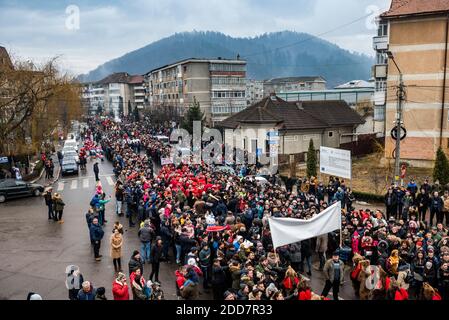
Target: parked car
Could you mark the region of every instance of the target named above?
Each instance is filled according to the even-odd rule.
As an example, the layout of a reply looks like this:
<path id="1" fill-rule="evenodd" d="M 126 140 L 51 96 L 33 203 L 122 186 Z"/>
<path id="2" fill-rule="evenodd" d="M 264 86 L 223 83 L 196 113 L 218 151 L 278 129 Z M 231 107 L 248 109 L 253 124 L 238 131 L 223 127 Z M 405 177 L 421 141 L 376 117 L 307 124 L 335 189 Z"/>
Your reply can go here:
<path id="1" fill-rule="evenodd" d="M 24 197 L 31 196 L 40 196 L 44 191 L 44 186 L 39 184 L 32 183 L 28 183 L 24 181 L 12 179 L 0 179 L 0 203 L 5 202 L 7 199 Z"/>
<path id="2" fill-rule="evenodd" d="M 65 159 L 69 160 L 73 160 L 77 163 L 79 163 L 79 157 L 78 153 L 74 150 L 66 150 L 63 154 L 63 160 Z"/>
<path id="3" fill-rule="evenodd" d="M 63 161 L 61 167 L 61 175 L 63 176 L 67 174 L 78 174 L 79 170 L 78 165 L 79 164 L 72 159 L 63 159 Z"/>

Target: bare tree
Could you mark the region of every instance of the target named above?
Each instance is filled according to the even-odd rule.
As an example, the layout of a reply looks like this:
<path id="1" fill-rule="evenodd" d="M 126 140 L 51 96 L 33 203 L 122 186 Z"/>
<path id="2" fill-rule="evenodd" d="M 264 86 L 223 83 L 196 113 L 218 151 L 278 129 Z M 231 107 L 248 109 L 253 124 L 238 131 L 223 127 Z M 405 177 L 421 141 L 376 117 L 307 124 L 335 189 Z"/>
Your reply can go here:
<path id="1" fill-rule="evenodd" d="M 81 87 L 72 80 L 68 75 L 60 74 L 56 66 L 56 58 L 55 58 L 40 66 L 29 61 L 25 62 L 16 61 L 12 68 L 5 65 L 0 65 L 0 153 L 6 152 L 11 155 L 23 152 L 23 141 L 25 137 L 31 138 L 35 152 L 43 141 L 53 134 L 57 126 L 67 128 L 73 119 L 78 119 L 81 115 Z"/>

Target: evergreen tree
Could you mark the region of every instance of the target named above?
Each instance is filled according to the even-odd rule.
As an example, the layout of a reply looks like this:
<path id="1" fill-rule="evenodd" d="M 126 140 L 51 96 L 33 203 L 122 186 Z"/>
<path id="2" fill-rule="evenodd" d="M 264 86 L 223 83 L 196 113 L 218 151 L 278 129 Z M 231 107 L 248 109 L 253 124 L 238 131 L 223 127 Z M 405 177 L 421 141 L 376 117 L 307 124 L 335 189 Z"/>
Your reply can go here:
<path id="1" fill-rule="evenodd" d="M 440 183 L 440 185 L 446 185 L 449 181 L 449 162 L 444 152 L 441 147 L 439 147 L 436 154 L 436 159 L 434 168 L 433 173 L 433 177 L 434 181 L 438 180 Z"/>
<path id="2" fill-rule="evenodd" d="M 317 172 L 316 168 L 317 164 L 316 152 L 314 146 L 313 141 L 314 140 L 310 139 L 308 151 L 307 156 L 307 175 L 309 178 L 313 176 L 314 177 L 316 177 L 317 176 Z"/>
<path id="3" fill-rule="evenodd" d="M 127 115 L 129 118 L 132 114 L 132 109 L 130 100 L 128 100 L 128 113 Z"/>
<path id="4" fill-rule="evenodd" d="M 181 125 L 182 128 L 186 130 L 191 134 L 193 133 L 193 122 L 196 121 L 200 121 L 203 119 L 204 115 L 201 111 L 199 101 L 198 103 L 195 97 L 193 102 L 190 106 L 187 112 Z"/>
<path id="5" fill-rule="evenodd" d="M 121 97 L 119 97 L 119 106 L 118 110 L 120 119 L 122 116 L 123 118 L 124 112 L 123 98 Z"/>
<path id="6" fill-rule="evenodd" d="M 139 112 L 137 106 L 135 106 L 134 111 L 134 118 L 135 122 L 136 122 L 140 121 L 140 117 Z"/>
<path id="7" fill-rule="evenodd" d="M 103 105 L 101 104 L 97 106 L 96 114 L 98 115 L 102 115 L 103 113 Z"/>

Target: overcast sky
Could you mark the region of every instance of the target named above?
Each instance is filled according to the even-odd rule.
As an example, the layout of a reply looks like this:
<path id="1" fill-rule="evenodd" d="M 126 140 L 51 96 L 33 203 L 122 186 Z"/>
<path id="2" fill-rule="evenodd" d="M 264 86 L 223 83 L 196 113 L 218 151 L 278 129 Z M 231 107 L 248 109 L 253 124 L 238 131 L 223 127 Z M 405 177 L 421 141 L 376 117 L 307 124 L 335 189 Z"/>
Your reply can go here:
<path id="1" fill-rule="evenodd" d="M 252 37 L 268 32 L 287 30 L 309 33 L 315 35 L 326 33 L 323 38 L 349 50 L 374 55 L 372 48 L 372 37 L 375 33 L 373 21 L 373 17 L 389 7 L 391 0 L 156 0 L 98 0 L 94 1 L 82 0 L 0 0 L 0 45 L 5 46 L 15 57 L 40 61 L 59 55 L 64 68 L 76 74 L 90 71 L 100 64 L 177 32 L 190 31 L 219 31 L 231 36 Z M 334 29 L 357 19 L 361 20 L 345 27 Z M 79 8 L 79 26 L 77 25 L 76 12 Z"/>

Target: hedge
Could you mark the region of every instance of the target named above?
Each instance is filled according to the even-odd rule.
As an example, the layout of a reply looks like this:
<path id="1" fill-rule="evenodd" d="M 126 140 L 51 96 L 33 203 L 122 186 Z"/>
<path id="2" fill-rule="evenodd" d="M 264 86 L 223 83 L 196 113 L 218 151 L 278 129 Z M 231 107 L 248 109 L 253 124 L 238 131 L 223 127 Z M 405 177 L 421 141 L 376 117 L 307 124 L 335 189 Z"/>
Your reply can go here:
<path id="1" fill-rule="evenodd" d="M 378 202 L 383 203 L 384 201 L 385 200 L 383 195 L 379 195 L 370 193 L 363 192 L 353 191 L 353 193 L 357 201 L 376 202 Z"/>

